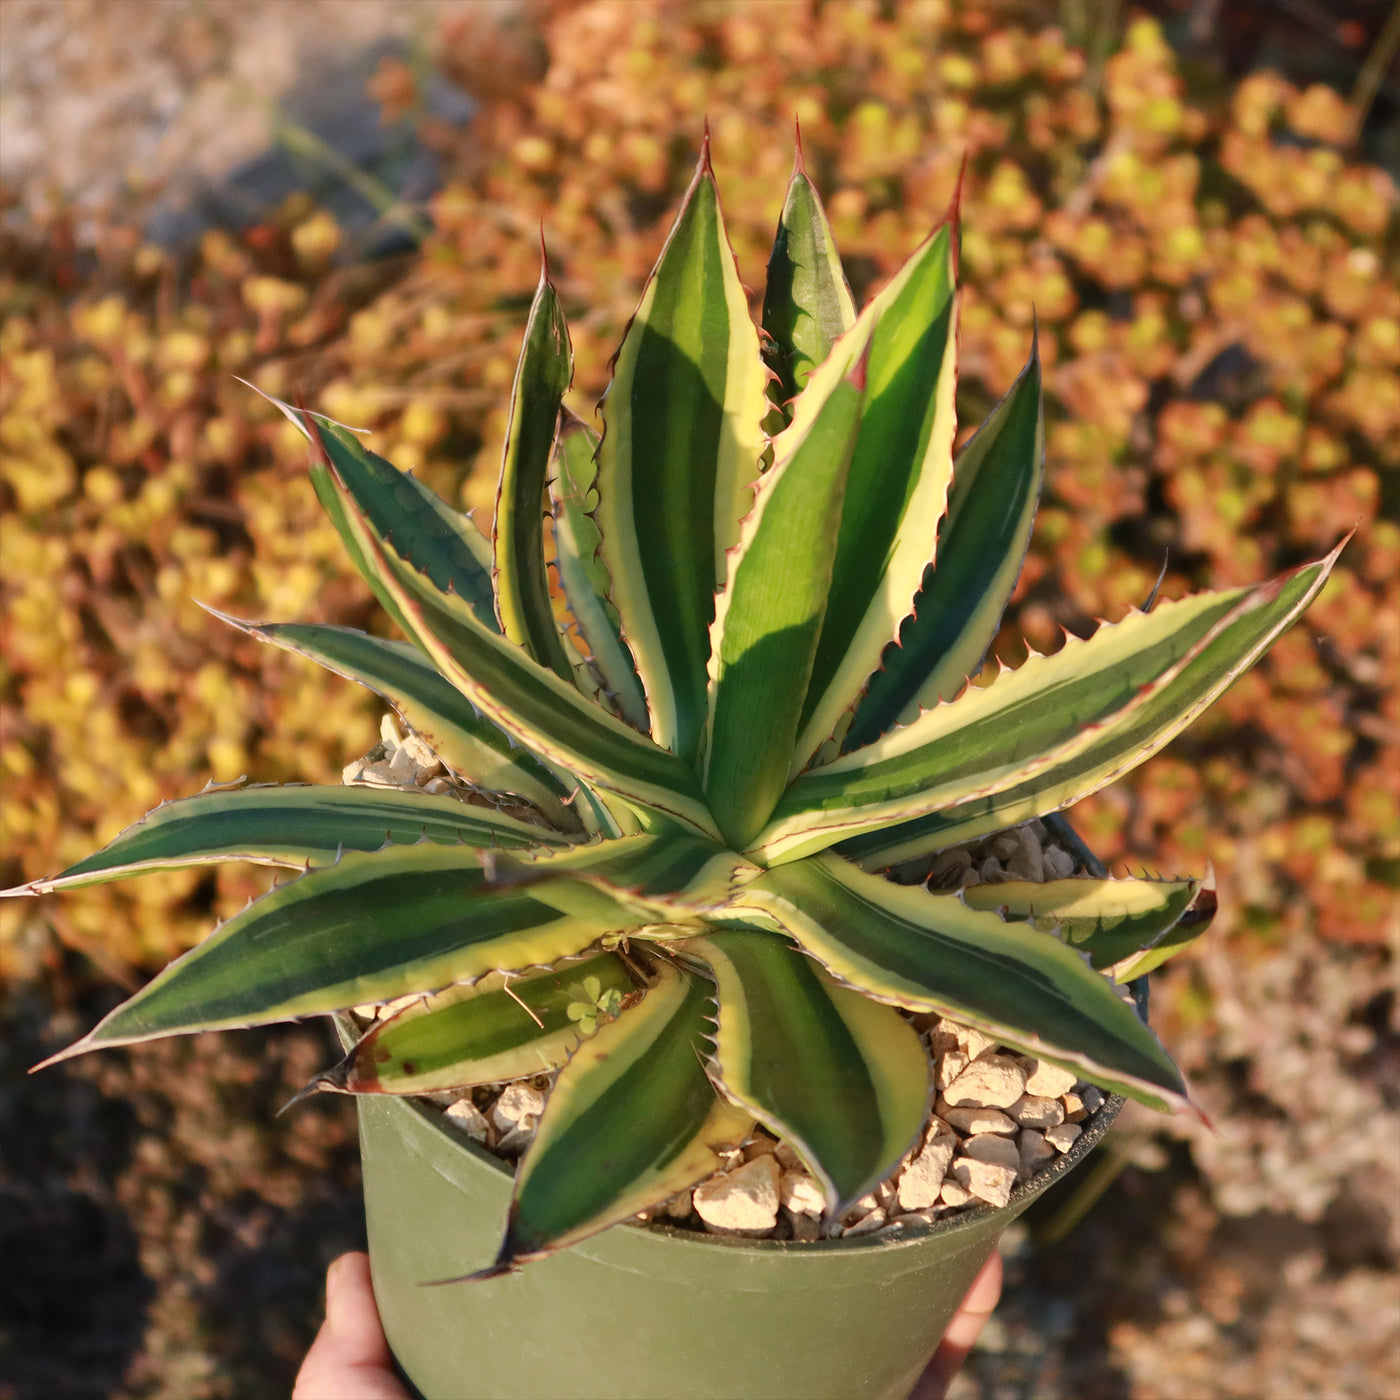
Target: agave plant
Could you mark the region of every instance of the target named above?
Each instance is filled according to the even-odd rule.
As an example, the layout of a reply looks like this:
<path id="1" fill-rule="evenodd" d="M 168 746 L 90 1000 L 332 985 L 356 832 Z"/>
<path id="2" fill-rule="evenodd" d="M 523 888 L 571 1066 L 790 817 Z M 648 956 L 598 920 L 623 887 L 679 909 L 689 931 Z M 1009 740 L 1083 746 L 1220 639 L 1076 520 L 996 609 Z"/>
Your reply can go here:
<path id="1" fill-rule="evenodd" d="M 564 314 L 545 270 L 531 309 L 516 375 L 492 539 L 337 423 L 281 405 L 313 445 L 312 482 L 352 559 L 407 641 L 327 625 L 234 623 L 377 691 L 456 776 L 443 793 L 405 787 L 225 786 L 160 807 L 88 860 L 10 893 L 37 894 L 174 866 L 240 859 L 296 869 L 55 1058 L 202 1029 L 255 1025 L 415 996 L 408 1007 L 378 1021 L 323 1084 L 359 1092 L 418 1093 L 558 1071 L 536 1136 L 521 1160 L 498 1268 L 565 1246 L 696 1183 L 758 1122 L 789 1143 L 820 1184 L 833 1218 L 892 1172 L 928 1122 L 931 1064 L 909 1013 L 939 1013 L 1159 1109 L 1190 1106 L 1180 1075 L 1120 985 L 1181 945 L 1199 881 L 1087 878 L 942 895 L 885 878 L 887 868 L 1069 806 L 1157 752 L 1258 658 L 1321 589 L 1336 554 L 1265 584 L 1160 603 L 1011 668 L 981 668 L 1024 558 L 1043 472 L 1041 377 L 1037 355 L 955 458 L 957 205 L 858 315 L 801 151 L 782 210 L 758 329 L 727 241 L 707 146 L 617 355 L 598 433 L 561 409 L 573 364 Z M 543 521 L 550 515 L 557 590 L 551 584 Z"/>

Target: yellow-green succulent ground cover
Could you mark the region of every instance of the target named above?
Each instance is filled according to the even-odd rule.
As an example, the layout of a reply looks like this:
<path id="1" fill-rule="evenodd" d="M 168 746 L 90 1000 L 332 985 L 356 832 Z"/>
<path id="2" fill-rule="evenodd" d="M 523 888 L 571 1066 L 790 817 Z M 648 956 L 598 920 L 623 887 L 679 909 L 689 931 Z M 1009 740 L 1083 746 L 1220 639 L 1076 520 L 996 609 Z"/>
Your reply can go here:
<path id="1" fill-rule="evenodd" d="M 1047 651 L 1094 615 L 1116 616 L 1147 594 L 1169 546 L 1168 596 L 1256 579 L 1319 553 L 1359 520 L 1359 533 L 1310 619 L 1151 769 L 1079 809 L 1081 827 L 1109 862 L 1148 853 L 1171 873 L 1214 860 L 1222 883 L 1218 960 L 1176 973 L 1159 1003 L 1169 1041 L 1204 1058 L 1226 1044 L 1253 1093 L 1276 1105 L 1290 1086 L 1256 1065 L 1262 1040 L 1293 1043 L 1237 986 L 1282 963 L 1297 975 L 1273 984 L 1275 1002 L 1319 1001 L 1346 1024 L 1334 1068 L 1362 1085 L 1376 1072 L 1393 1010 L 1381 993 L 1396 914 L 1397 627 L 1400 310 L 1393 182 L 1348 146 L 1348 113 L 1331 92 L 1257 75 L 1214 104 L 1186 91 L 1155 26 L 1135 22 L 1097 75 L 1054 29 L 992 24 L 936 6 L 828 6 L 797 24 L 779 6 L 701 7 L 598 3 L 561 8 L 546 35 L 554 60 L 542 86 L 491 116 L 494 155 L 481 176 L 437 199 L 438 235 L 400 282 L 370 297 L 323 268 L 333 229 L 313 216 L 243 246 L 212 236 L 188 285 L 134 240 L 111 235 L 95 269 L 80 269 L 58 223 L 6 258 L 3 347 L 4 803 L 4 883 L 69 864 L 161 798 L 189 793 L 204 777 L 329 780 L 371 741 L 377 714 L 361 694 L 207 625 L 191 596 L 240 613 L 362 625 L 370 618 L 304 483 L 300 439 L 229 378 L 239 372 L 375 430 L 380 450 L 463 505 L 489 506 L 498 451 L 525 303 L 501 305 L 502 289 L 527 297 L 536 277 L 535 217 L 544 218 L 580 366 L 598 371 L 617 341 L 689 172 L 699 114 L 709 110 L 740 269 L 757 286 L 783 187 L 794 112 L 859 295 L 888 275 L 945 205 L 965 148 L 961 421 L 975 424 L 1015 376 L 1035 305 L 1047 378 L 1047 492 L 1009 631 Z M 264 876 L 227 870 L 165 875 L 33 909 L 0 907 L 0 968 L 9 986 L 47 986 L 91 1006 L 91 990 L 60 951 L 77 948 L 132 985 L 264 886 Z M 217 1355 L 211 1274 L 174 1282 L 214 1237 L 167 1201 L 146 1212 L 140 1258 L 186 1355 Z M 242 1192 L 203 1141 L 250 1121 L 247 1102 L 169 1114 L 152 1082 L 137 1094 L 144 1154 L 226 1213 Z M 264 1083 L 280 1061 L 194 1043 L 149 1062 Z M 261 1173 L 262 1238 L 305 1188 L 277 1165 Z M 332 1162 L 318 1109 L 272 1157 Z M 1162 1251 L 1180 1275 L 1215 1268 L 1170 1232 Z M 74 1077 L 109 1094 L 142 1069 L 89 1069 Z M 222 1394 L 227 1382 L 196 1360 L 183 1394 Z M 156 1361 L 130 1383 L 134 1393 L 171 1393 Z M 145 1188 L 118 1165 L 120 1206 L 136 1208 Z M 579 377 L 570 402 L 587 412 L 603 384 Z M 1212 1317 L 1229 1327 L 1231 1282 L 1222 1274 Z M 1297 955 L 1322 939 L 1375 952 Z M 1311 1215 L 1352 1189 L 1339 1174 Z M 1219 1204 L 1203 1198 L 1197 1225 L 1209 1231 Z M 1258 1136 L 1238 1153 L 1257 1162 L 1270 1146 Z M 1265 1173 L 1253 1199 L 1277 1211 Z"/>

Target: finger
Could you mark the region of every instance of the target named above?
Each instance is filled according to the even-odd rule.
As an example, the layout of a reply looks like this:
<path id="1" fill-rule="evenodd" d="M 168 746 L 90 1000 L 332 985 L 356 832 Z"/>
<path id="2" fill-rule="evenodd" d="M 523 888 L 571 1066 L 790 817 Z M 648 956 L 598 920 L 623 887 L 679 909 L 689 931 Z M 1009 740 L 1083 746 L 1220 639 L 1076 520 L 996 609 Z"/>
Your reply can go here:
<path id="1" fill-rule="evenodd" d="M 1001 1256 L 994 1250 L 970 1288 L 929 1365 L 910 1396 L 910 1400 L 942 1400 L 953 1378 L 960 1369 L 999 1301 L 1003 1274 Z"/>
<path id="2" fill-rule="evenodd" d="M 296 1381 L 292 1400 L 409 1400 L 393 1369 L 392 1359 L 374 1299 L 368 1256 L 361 1252 L 346 1254 L 334 1261 L 327 1272 L 327 1317 L 310 1349 Z"/>

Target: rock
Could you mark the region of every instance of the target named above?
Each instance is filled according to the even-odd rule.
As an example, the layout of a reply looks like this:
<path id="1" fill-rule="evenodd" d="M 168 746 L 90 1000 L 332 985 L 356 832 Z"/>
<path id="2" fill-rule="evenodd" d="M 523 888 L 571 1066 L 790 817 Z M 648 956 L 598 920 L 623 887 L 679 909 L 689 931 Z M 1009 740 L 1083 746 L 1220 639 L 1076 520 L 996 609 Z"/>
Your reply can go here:
<path id="1" fill-rule="evenodd" d="M 1016 1122 L 998 1109 L 975 1107 L 949 1107 L 944 1115 L 948 1123 L 964 1135 L 984 1133 L 1013 1134 L 1016 1129 Z M 1058 1101 L 1053 1101 L 1059 1109 Z"/>
<path id="2" fill-rule="evenodd" d="M 1074 873 L 1076 866 L 1074 857 L 1058 846 L 1052 846 L 1042 852 L 1046 879 L 1063 879 L 1071 877 Z"/>
<path id="3" fill-rule="evenodd" d="M 1059 1096 L 1065 1111 L 1065 1121 L 1071 1124 L 1080 1123 L 1088 1117 L 1088 1113 L 1080 1096 L 1076 1093 L 1071 1092 Z"/>
<path id="4" fill-rule="evenodd" d="M 491 1109 L 490 1118 L 492 1125 L 505 1135 L 514 1131 L 532 1132 L 544 1107 L 544 1094 L 525 1081 L 507 1085 Z"/>
<path id="5" fill-rule="evenodd" d="M 776 1225 L 779 1202 L 780 1169 L 774 1155 L 763 1155 L 732 1170 L 712 1176 L 697 1186 L 693 1194 L 694 1206 L 707 1228 L 715 1232 L 733 1232 L 747 1234 L 762 1234 Z"/>
<path id="6" fill-rule="evenodd" d="M 804 1214 L 793 1214 L 789 1217 L 792 1229 L 792 1237 L 795 1241 L 808 1242 L 813 1242 L 822 1237 L 822 1225 L 818 1218 Z"/>
<path id="7" fill-rule="evenodd" d="M 928 1029 L 926 1033 L 927 1041 L 931 1052 L 935 1058 L 960 1049 L 956 1025 L 945 1019 L 937 1019 Z"/>
<path id="8" fill-rule="evenodd" d="M 869 1233 L 884 1226 L 886 1222 L 886 1212 L 881 1208 L 877 1208 L 844 1229 L 842 1233 L 848 1236 Z"/>
<path id="9" fill-rule="evenodd" d="M 946 1091 L 952 1081 L 962 1073 L 970 1063 L 968 1057 L 959 1050 L 952 1050 L 947 1052 L 939 1062 L 936 1071 L 936 1086 L 941 1091 Z"/>
<path id="10" fill-rule="evenodd" d="M 780 1175 L 780 1203 L 795 1215 L 799 1214 L 819 1217 L 825 1212 L 825 1201 L 821 1188 L 814 1178 L 804 1170 L 799 1168 L 785 1171 Z"/>
<path id="11" fill-rule="evenodd" d="M 786 1170 L 801 1168 L 801 1160 L 795 1150 L 787 1142 L 780 1141 L 776 1144 L 774 1155 L 782 1168 Z"/>
<path id="12" fill-rule="evenodd" d="M 929 1225 L 936 1219 L 936 1211 L 931 1208 L 925 1210 L 895 1214 L 887 1213 L 886 1226 L 890 1229 Z"/>
<path id="13" fill-rule="evenodd" d="M 1019 1174 L 1022 1179 L 1027 1179 L 1035 1175 L 1040 1167 L 1057 1156 L 1057 1149 L 1049 1143 L 1042 1133 L 1033 1129 L 1025 1129 L 1021 1134 L 1018 1142 L 1020 1159 L 1019 1166 Z"/>
<path id="14" fill-rule="evenodd" d="M 533 1121 L 527 1126 L 517 1127 L 503 1133 L 495 1145 L 495 1151 L 504 1154 L 517 1154 L 522 1151 L 532 1142 L 536 1129 Z"/>
<path id="15" fill-rule="evenodd" d="M 1006 880 L 1006 871 L 1001 861 L 993 854 L 980 863 L 977 869 L 982 883 L 997 883 Z"/>
<path id="16" fill-rule="evenodd" d="M 1086 1085 L 1079 1092 L 1086 1112 L 1091 1115 L 1097 1112 L 1104 1102 L 1104 1095 L 1099 1089 L 1092 1085 Z"/>
<path id="17" fill-rule="evenodd" d="M 1016 1060 L 1004 1055 L 985 1054 L 965 1067 L 944 1091 L 948 1103 L 955 1107 L 1008 1107 L 1016 1102 L 1025 1091 L 1026 1071 Z"/>
<path id="18" fill-rule="evenodd" d="M 410 734 L 405 738 L 399 752 L 406 755 L 409 760 L 421 770 L 425 770 L 430 773 L 436 771 L 441 765 L 440 761 L 426 741 L 418 734 Z M 398 758 L 398 752 L 394 758 Z"/>
<path id="19" fill-rule="evenodd" d="M 939 889 L 952 889 L 963 883 L 963 878 L 973 865 L 970 853 L 964 848 L 956 847 L 939 853 L 933 860 L 929 869 L 929 885 Z"/>
<path id="20" fill-rule="evenodd" d="M 956 1139 L 950 1134 L 935 1137 L 926 1143 L 921 1152 L 908 1164 L 899 1178 L 897 1186 L 899 1207 L 905 1212 L 930 1207 L 936 1203 L 956 1146 Z"/>
<path id="21" fill-rule="evenodd" d="M 665 1215 L 672 1219 L 685 1219 L 693 1212 L 693 1196 L 691 1190 L 685 1190 L 671 1197 L 664 1203 L 663 1210 Z"/>
<path id="22" fill-rule="evenodd" d="M 953 1207 L 967 1206 L 973 1199 L 972 1193 L 962 1181 L 954 1176 L 950 1176 L 944 1181 L 940 1194 L 940 1201 L 944 1206 Z"/>
<path id="23" fill-rule="evenodd" d="M 1017 839 L 1017 848 L 1008 859 L 1008 871 L 1013 877 L 1039 883 L 1045 879 L 1044 857 L 1041 843 L 1028 827 L 1022 825 L 1012 833 Z"/>
<path id="24" fill-rule="evenodd" d="M 751 1161 L 757 1157 L 765 1155 L 776 1155 L 777 1144 L 775 1140 L 764 1135 L 759 1135 L 743 1144 L 742 1150 L 745 1160 Z"/>
<path id="25" fill-rule="evenodd" d="M 342 780 L 343 785 L 366 785 L 389 788 L 399 788 L 402 784 L 401 775 L 393 770 L 387 761 L 370 762 L 364 759 L 359 759 L 346 766 L 343 771 Z"/>
<path id="26" fill-rule="evenodd" d="M 444 1116 L 460 1131 L 479 1143 L 487 1143 L 490 1136 L 490 1126 L 486 1118 L 469 1098 L 465 1098 L 451 1104 L 444 1111 Z"/>
<path id="27" fill-rule="evenodd" d="M 1082 1128 L 1077 1123 L 1063 1123 L 1045 1131 L 1044 1136 L 1045 1140 L 1058 1151 L 1062 1153 L 1068 1152 L 1082 1132 Z"/>
<path id="28" fill-rule="evenodd" d="M 1016 1166 L 970 1158 L 963 1158 L 953 1163 L 953 1177 L 968 1191 L 969 1195 L 990 1205 L 1001 1207 L 1008 1203 L 1019 1165 L 1019 1158 Z M 996 1139 L 1005 1143 L 1006 1139 Z"/>
<path id="29" fill-rule="evenodd" d="M 1074 1073 L 1040 1060 L 1024 1059 L 1023 1063 L 1028 1069 L 1026 1094 L 1052 1098 L 1057 1098 L 1071 1091 L 1077 1081 Z"/>
<path id="30" fill-rule="evenodd" d="M 1015 1140 L 997 1134 L 985 1133 L 972 1136 L 964 1142 L 962 1151 L 967 1159 L 1006 1166 L 1014 1172 L 1020 1167 L 1020 1153 Z"/>
<path id="31" fill-rule="evenodd" d="M 986 849 L 1001 861 L 1006 862 L 1018 854 L 1021 848 L 1021 841 L 1015 830 L 1008 830 L 991 837 L 986 843 Z"/>
<path id="32" fill-rule="evenodd" d="M 1054 1126 L 1064 1121 L 1065 1109 L 1057 1097 L 1048 1097 L 1032 1093 L 1028 1091 L 1010 1107 L 1009 1112 L 1016 1124 L 1033 1129 L 1042 1129 Z"/>
<path id="33" fill-rule="evenodd" d="M 998 1045 L 995 1039 L 976 1029 L 964 1026 L 957 1029 L 959 1047 L 971 1062 L 988 1050 Z"/>

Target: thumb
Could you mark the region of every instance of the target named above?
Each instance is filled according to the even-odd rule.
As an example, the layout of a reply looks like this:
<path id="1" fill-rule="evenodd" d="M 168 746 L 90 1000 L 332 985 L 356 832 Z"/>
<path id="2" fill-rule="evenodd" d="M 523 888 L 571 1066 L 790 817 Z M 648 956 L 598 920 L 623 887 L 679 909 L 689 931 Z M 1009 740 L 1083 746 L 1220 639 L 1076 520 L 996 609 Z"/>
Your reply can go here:
<path id="1" fill-rule="evenodd" d="M 359 1252 L 343 1255 L 332 1263 L 327 1274 L 326 1319 L 304 1361 L 293 1394 L 293 1400 L 407 1400 L 407 1395 L 396 1375 L 375 1302 L 367 1254 Z"/>

